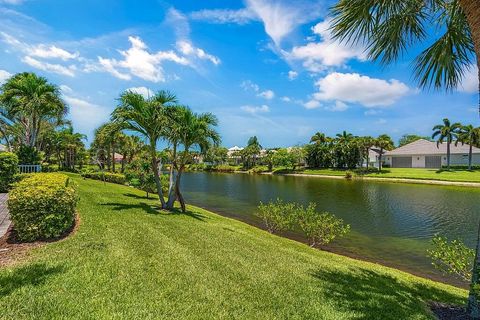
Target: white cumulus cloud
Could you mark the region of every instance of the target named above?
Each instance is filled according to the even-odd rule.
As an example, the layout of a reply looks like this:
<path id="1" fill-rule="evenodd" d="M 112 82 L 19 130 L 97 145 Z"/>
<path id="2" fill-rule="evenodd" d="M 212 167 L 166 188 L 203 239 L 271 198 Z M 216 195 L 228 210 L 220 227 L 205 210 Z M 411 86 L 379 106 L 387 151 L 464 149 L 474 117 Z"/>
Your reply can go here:
<path id="1" fill-rule="evenodd" d="M 1 70 L 0 68 L 0 85 L 1 85 L 8 79 L 12 76 L 14 75 L 5 70 Z"/>
<path id="2" fill-rule="evenodd" d="M 256 95 L 265 99 L 270 100 L 274 98 L 275 97 L 275 93 L 271 90 L 266 90 L 261 92 Z"/>
<path id="3" fill-rule="evenodd" d="M 75 77 L 76 66 L 74 65 L 66 66 L 58 64 L 54 64 L 41 61 L 31 57 L 27 56 L 22 59 L 22 63 L 23 62 L 35 68 L 45 71 L 59 74 L 71 77 Z"/>
<path id="4" fill-rule="evenodd" d="M 210 23 L 221 24 L 233 23 L 242 25 L 250 22 L 254 20 L 258 20 L 258 18 L 254 12 L 246 8 L 236 10 L 228 9 L 206 9 L 193 12 L 189 15 L 191 19 L 205 21 Z"/>
<path id="5" fill-rule="evenodd" d="M 328 67 L 344 65 L 346 61 L 354 58 L 362 61 L 366 59 L 364 49 L 358 46 L 354 47 L 344 44 L 332 39 L 331 33 L 329 29 L 330 24 L 330 20 L 326 20 L 315 25 L 312 29 L 313 33 L 317 35 L 322 39 L 318 42 L 310 42 L 302 46 L 294 46 L 290 53 L 286 53 L 287 57 L 291 59 L 303 61 L 303 66 L 308 70 L 312 72 L 319 72 L 323 71 Z"/>
<path id="6" fill-rule="evenodd" d="M 265 105 L 258 106 L 244 105 L 246 106 L 242 106 L 241 109 L 246 112 L 251 114 L 262 113 L 268 113 L 270 110 L 269 106 Z"/>
<path id="7" fill-rule="evenodd" d="M 298 72 L 292 70 L 288 72 L 288 76 L 289 80 L 295 80 L 298 76 Z"/>
<path id="8" fill-rule="evenodd" d="M 110 111 L 106 108 L 72 96 L 64 95 L 64 99 L 66 103 L 70 106 L 70 116 L 72 120 L 73 124 L 78 131 L 89 135 L 90 136 L 97 127 L 105 121 L 109 117 Z"/>
<path id="9" fill-rule="evenodd" d="M 143 86 L 139 87 L 132 87 L 127 89 L 127 91 L 131 91 L 140 94 L 146 98 L 150 97 L 154 95 L 154 92 L 148 88 Z"/>
<path id="10" fill-rule="evenodd" d="M 27 50 L 29 55 L 41 58 L 45 58 L 47 59 L 51 58 L 55 59 L 56 58 L 66 61 L 66 60 L 75 59 L 79 57 L 79 52 L 73 53 L 66 50 L 53 45 L 49 46 L 42 44 L 37 46 L 32 47 Z"/>
<path id="11" fill-rule="evenodd" d="M 476 65 L 470 65 L 468 69 L 465 72 L 463 80 L 458 89 L 459 91 L 467 93 L 477 93 L 479 89 L 478 68 Z"/>
<path id="12" fill-rule="evenodd" d="M 307 109 L 315 109 L 320 107 L 321 105 L 321 104 L 318 100 L 312 99 L 308 101 L 304 103 L 303 102 L 303 106 Z"/>
<path id="13" fill-rule="evenodd" d="M 319 91 L 313 95 L 317 101 L 330 101 L 334 100 L 351 103 L 357 103 L 367 107 L 383 107 L 391 105 L 403 96 L 407 95 L 410 91 L 409 87 L 403 83 L 395 79 L 387 80 L 372 78 L 355 73 L 342 73 L 334 72 L 321 79 L 316 82 L 316 86 L 318 86 Z"/>
<path id="14" fill-rule="evenodd" d="M 130 36 L 128 39 L 132 46 L 127 50 L 123 51 L 119 51 L 123 58 L 123 60 L 121 60 L 98 57 L 98 61 L 103 69 L 118 78 L 124 80 L 130 80 L 132 75 L 145 80 L 155 82 L 165 82 L 165 77 L 161 62 L 168 61 L 183 65 L 188 65 L 189 61 L 184 57 L 179 56 L 173 51 L 159 51 L 154 53 L 150 53 L 146 44 L 138 37 Z"/>

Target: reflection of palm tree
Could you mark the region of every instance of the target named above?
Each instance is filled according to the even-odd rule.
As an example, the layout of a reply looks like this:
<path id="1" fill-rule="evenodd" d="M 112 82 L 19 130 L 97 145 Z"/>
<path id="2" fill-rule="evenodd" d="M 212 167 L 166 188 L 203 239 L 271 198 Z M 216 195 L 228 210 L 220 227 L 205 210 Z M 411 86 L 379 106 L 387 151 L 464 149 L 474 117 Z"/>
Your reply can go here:
<path id="1" fill-rule="evenodd" d="M 433 127 L 434 131 L 432 135 L 432 139 L 437 138 L 437 146 L 445 141 L 447 142 L 447 169 L 450 169 L 450 146 L 453 141 L 457 136 L 457 132 L 461 125 L 460 123 L 456 123 L 452 124 L 448 118 L 443 119 L 443 124 L 440 124 Z"/>
<path id="2" fill-rule="evenodd" d="M 458 137 L 455 143 L 456 147 L 459 141 L 463 144 L 467 143 L 469 146 L 468 170 L 471 170 L 472 165 L 472 161 L 473 145 L 478 145 L 480 141 L 480 128 L 475 128 L 471 125 L 467 125 L 465 126 L 461 126 L 459 129 L 458 133 Z"/>

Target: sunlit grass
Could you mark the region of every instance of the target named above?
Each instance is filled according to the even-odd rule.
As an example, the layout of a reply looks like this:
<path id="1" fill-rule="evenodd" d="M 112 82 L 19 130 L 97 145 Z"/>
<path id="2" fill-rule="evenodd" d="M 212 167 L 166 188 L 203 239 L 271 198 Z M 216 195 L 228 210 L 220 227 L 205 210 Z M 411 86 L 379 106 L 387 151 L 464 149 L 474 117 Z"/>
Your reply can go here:
<path id="1" fill-rule="evenodd" d="M 79 185 L 81 198 L 78 209 L 82 223 L 76 234 L 67 239 L 34 250 L 26 262 L 0 270 L 0 319 L 139 319 L 144 318 L 201 319 L 432 319 L 425 302 L 433 300 L 454 303 L 464 303 L 466 292 L 456 288 L 415 277 L 396 270 L 313 249 L 303 244 L 273 235 L 240 222 L 194 207 L 188 207 L 188 214 L 158 212 L 157 201 L 145 198 L 143 193 L 127 187 L 80 179 L 74 176 Z"/>

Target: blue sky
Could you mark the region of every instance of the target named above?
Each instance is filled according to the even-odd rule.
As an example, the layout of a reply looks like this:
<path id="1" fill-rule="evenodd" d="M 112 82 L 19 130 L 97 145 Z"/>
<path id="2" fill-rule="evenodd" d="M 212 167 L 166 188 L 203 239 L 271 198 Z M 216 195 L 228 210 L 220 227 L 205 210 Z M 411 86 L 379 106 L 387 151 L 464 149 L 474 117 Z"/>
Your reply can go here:
<path id="1" fill-rule="evenodd" d="M 328 11 L 331 1 L 283 1 L 277 0 L 211 1 L 197 1 L 31 0 L 0 0 L 0 82 L 17 72 L 32 71 L 42 75 L 61 87 L 64 98 L 70 107 L 70 115 L 76 130 L 91 137 L 94 129 L 107 120 L 116 103 L 116 99 L 123 90 L 132 89 L 144 94 L 161 89 L 173 91 L 182 102 L 198 112 L 212 112 L 218 116 L 224 146 L 244 145 L 250 136 L 257 135 L 264 147 L 287 146 L 306 143 L 314 132 L 321 131 L 331 135 L 346 130 L 358 135 L 390 134 L 396 140 L 404 133 L 430 135 L 432 127 L 444 118 L 480 126 L 476 109 L 476 67 L 467 71 L 462 87 L 451 93 L 418 90 L 411 76 L 411 62 L 414 55 L 407 55 L 395 65 L 382 67 L 367 61 L 362 47 L 351 47 L 331 40 L 328 30 Z M 412 53 L 418 52 L 421 48 L 413 48 Z"/>

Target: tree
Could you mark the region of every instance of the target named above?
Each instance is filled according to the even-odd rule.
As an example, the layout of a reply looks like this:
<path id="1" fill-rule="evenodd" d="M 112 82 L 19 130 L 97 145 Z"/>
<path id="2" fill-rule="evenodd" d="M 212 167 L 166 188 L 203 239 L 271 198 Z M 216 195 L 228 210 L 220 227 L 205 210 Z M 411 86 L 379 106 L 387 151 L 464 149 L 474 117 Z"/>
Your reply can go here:
<path id="1" fill-rule="evenodd" d="M 369 166 L 369 161 L 370 163 L 369 154 L 370 150 L 375 144 L 375 139 L 369 136 L 364 136 L 366 137 L 360 137 L 357 139 L 357 143 L 359 147 L 361 153 L 362 165 L 364 160 L 366 161 L 366 168 L 368 172 Z"/>
<path id="2" fill-rule="evenodd" d="M 213 163 L 214 165 L 226 163 L 228 156 L 228 149 L 224 147 L 213 147 L 206 150 L 206 151 L 204 155 L 204 161 Z"/>
<path id="3" fill-rule="evenodd" d="M 478 145 L 480 142 L 480 128 L 475 128 L 471 125 L 467 125 L 465 126 L 461 126 L 458 131 L 457 135 L 457 139 L 455 143 L 456 147 L 459 141 L 463 144 L 467 143 L 469 146 L 468 169 L 469 170 L 471 170 L 472 166 L 472 157 L 473 145 Z"/>
<path id="4" fill-rule="evenodd" d="M 324 133 L 316 132 L 312 137 L 311 136 L 310 143 L 321 144 L 323 144 L 327 142 L 331 141 L 331 138 L 327 137 Z"/>
<path id="5" fill-rule="evenodd" d="M 479 70 L 480 80 L 480 2 L 476 0 L 432 0 L 386 1 L 340 0 L 332 8 L 331 13 L 333 17 L 331 26 L 333 37 L 351 44 L 361 44 L 366 47 L 368 58 L 386 65 L 394 62 L 409 50 L 425 44 L 429 44 L 416 58 L 413 64 L 414 74 L 421 88 L 433 87 L 437 89 L 444 88 L 448 90 L 453 90 L 460 84 L 465 72 L 475 61 Z M 425 41 L 430 37 L 435 37 L 433 43 Z"/>
<path id="6" fill-rule="evenodd" d="M 448 118 L 443 119 L 443 124 L 440 124 L 433 127 L 434 131 L 432 135 L 432 139 L 437 138 L 437 146 L 445 141 L 446 141 L 447 145 L 447 169 L 450 169 L 450 147 L 453 140 L 457 137 L 457 133 L 462 124 L 456 123 L 452 124 Z"/>
<path id="7" fill-rule="evenodd" d="M 404 134 L 399 140 L 399 145 L 397 146 L 401 147 L 408 144 L 416 141 L 422 139 L 429 141 L 431 140 L 431 137 L 415 135 L 416 134 Z"/>
<path id="8" fill-rule="evenodd" d="M 112 121 L 120 126 L 124 130 L 134 131 L 144 137 L 149 142 L 150 163 L 154 176 L 158 195 L 162 208 L 166 208 L 166 203 L 163 195 L 161 178 L 160 180 L 159 160 L 157 157 L 156 147 L 158 142 L 163 135 L 166 123 L 165 110 L 166 107 L 176 105 L 177 99 L 175 95 L 166 91 L 160 91 L 148 98 L 143 97 L 142 95 L 131 91 L 127 91 L 122 93 L 119 99 L 119 104 L 112 113 Z"/>
<path id="9" fill-rule="evenodd" d="M 380 156 L 378 157 L 379 163 L 379 172 L 381 172 L 383 163 L 382 164 L 383 159 L 382 159 L 385 152 L 385 151 L 392 150 L 394 146 L 394 145 L 393 141 L 389 135 L 383 134 L 376 138 L 374 142 L 375 148 L 371 149 L 374 151 Z"/>
<path id="10" fill-rule="evenodd" d="M 59 88 L 55 85 L 48 82 L 46 78 L 40 77 L 33 73 L 19 73 L 10 78 L 2 85 L 0 98 L 1 112 L 3 128 L 7 122 L 12 128 L 16 125 L 15 129 L 21 143 L 33 148 L 38 147 L 37 142 L 40 131 L 44 122 L 49 122 L 58 123 L 68 111 L 67 107 L 61 98 L 61 94 Z"/>
<path id="11" fill-rule="evenodd" d="M 198 114 L 193 112 L 190 108 L 183 106 L 177 106 L 168 113 L 165 138 L 172 143 L 180 144 L 184 147 L 182 152 L 174 154 L 172 160 L 172 166 L 176 170 L 174 183 L 170 187 L 167 204 L 166 205 L 168 209 L 172 209 L 175 200 L 179 201 L 182 211 L 186 211 L 185 201 L 181 192 L 181 176 L 186 166 L 192 159 L 191 148 L 198 148 L 202 152 L 206 152 L 206 150 L 212 146 L 218 146 L 221 140 L 218 132 L 214 129 L 218 124 L 218 120 L 212 113 L 204 113 Z M 171 177 L 173 177 L 173 171 L 171 171 Z"/>

